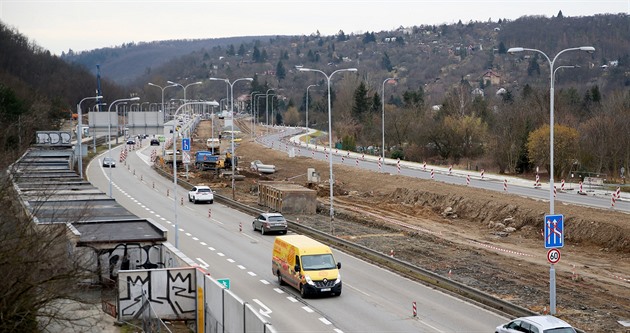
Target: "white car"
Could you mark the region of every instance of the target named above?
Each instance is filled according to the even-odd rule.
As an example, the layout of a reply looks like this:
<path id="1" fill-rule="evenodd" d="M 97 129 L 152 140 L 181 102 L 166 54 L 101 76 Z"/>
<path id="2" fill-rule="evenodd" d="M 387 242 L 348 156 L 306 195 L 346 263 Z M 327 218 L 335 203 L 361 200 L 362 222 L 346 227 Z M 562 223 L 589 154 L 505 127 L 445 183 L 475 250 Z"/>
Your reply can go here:
<path id="1" fill-rule="evenodd" d="M 200 202 L 208 202 L 212 205 L 214 198 L 213 191 L 207 186 L 199 185 L 193 187 L 188 193 L 188 198 L 189 202 L 197 203 Z"/>
<path id="2" fill-rule="evenodd" d="M 530 333 L 576 333 L 575 329 L 568 323 L 558 318 L 548 315 L 544 315 L 542 316 L 531 316 L 518 318 L 496 328 L 495 333 L 521 333 L 525 332 Z"/>

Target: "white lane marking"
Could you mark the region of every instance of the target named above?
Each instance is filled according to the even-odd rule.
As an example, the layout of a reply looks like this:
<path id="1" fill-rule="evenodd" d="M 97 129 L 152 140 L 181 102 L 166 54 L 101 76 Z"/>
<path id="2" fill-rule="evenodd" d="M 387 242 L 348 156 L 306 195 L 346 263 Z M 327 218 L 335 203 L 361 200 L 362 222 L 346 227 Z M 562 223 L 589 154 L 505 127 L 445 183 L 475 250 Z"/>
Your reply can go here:
<path id="1" fill-rule="evenodd" d="M 179 228 L 179 231 L 184 232 L 185 230 L 183 228 Z"/>
<path id="2" fill-rule="evenodd" d="M 200 265 L 203 269 L 207 269 L 209 267 L 209 263 L 208 265 L 204 260 L 200 258 L 195 258 L 201 263 Z"/>
<path id="3" fill-rule="evenodd" d="M 162 217 L 158 214 L 154 215 L 159 218 L 160 218 Z"/>
<path id="4" fill-rule="evenodd" d="M 298 301 L 297 299 L 291 296 L 287 297 L 288 300 L 294 303 L 297 303 Z"/>
<path id="5" fill-rule="evenodd" d="M 166 221 L 166 218 L 162 217 L 161 217 L 158 215 L 155 216 L 160 217 L 161 220 Z"/>
<path id="6" fill-rule="evenodd" d="M 366 296 L 371 297 L 371 295 L 361 290 L 356 288 L 349 284 L 345 283 L 344 285 L 346 285 L 351 288 L 365 295 Z"/>
<path id="7" fill-rule="evenodd" d="M 266 285 L 268 285 L 271 283 L 268 281 L 263 279 L 261 280 L 260 281 L 260 282 Z"/>
<path id="8" fill-rule="evenodd" d="M 200 240 L 196 237 L 191 238 L 195 241 L 196 241 Z"/>
<path id="9" fill-rule="evenodd" d="M 146 211 L 150 211 L 150 208 L 146 207 L 144 207 Z"/>
<path id="10" fill-rule="evenodd" d="M 253 241 L 257 241 L 257 239 L 245 233 L 242 233 L 242 235 L 243 235 L 248 238 L 249 238 Z"/>
<path id="11" fill-rule="evenodd" d="M 186 232 L 185 235 L 190 237 L 191 235 L 192 237 L 191 233 Z"/>
<path id="12" fill-rule="evenodd" d="M 236 261 L 234 259 L 228 258 L 227 261 L 231 263 L 234 263 Z"/>
<path id="13" fill-rule="evenodd" d="M 215 251 L 215 248 L 211 247 L 208 247 L 209 250 L 214 251 Z"/>
<path id="14" fill-rule="evenodd" d="M 278 288 L 274 288 L 274 292 L 275 291 L 280 294 L 283 294 L 284 292 L 282 289 Z"/>
<path id="15" fill-rule="evenodd" d="M 222 256 L 222 257 L 226 255 L 225 254 L 220 252 L 218 252 L 217 255 Z"/>
<path id="16" fill-rule="evenodd" d="M 335 328 L 334 331 L 337 333 L 343 333 L 343 331 L 339 329 Z"/>
<path id="17" fill-rule="evenodd" d="M 325 318 L 321 317 L 320 316 L 319 320 L 326 325 L 331 325 L 332 323 Z"/>
<path id="18" fill-rule="evenodd" d="M 272 310 L 270 309 L 260 301 L 257 299 L 253 299 L 254 302 L 258 304 L 261 308 L 259 311 L 260 314 L 266 316 L 266 317 L 270 317 L 269 314 L 272 313 Z"/>
<path id="19" fill-rule="evenodd" d="M 155 214 L 155 212 L 153 211 L 149 211 L 151 214 Z"/>
<path id="20" fill-rule="evenodd" d="M 199 243 L 203 246 L 204 246 L 208 245 L 204 242 L 201 242 Z"/>
<path id="21" fill-rule="evenodd" d="M 307 312 L 309 313 L 313 313 L 315 311 L 313 310 L 309 307 L 307 306 L 303 306 L 302 309 L 303 309 Z"/>
<path id="22" fill-rule="evenodd" d="M 251 276 L 257 276 L 257 274 L 253 272 L 249 271 L 247 273 Z"/>
<path id="23" fill-rule="evenodd" d="M 237 265 L 238 268 L 242 270 L 247 269 L 242 265 Z"/>

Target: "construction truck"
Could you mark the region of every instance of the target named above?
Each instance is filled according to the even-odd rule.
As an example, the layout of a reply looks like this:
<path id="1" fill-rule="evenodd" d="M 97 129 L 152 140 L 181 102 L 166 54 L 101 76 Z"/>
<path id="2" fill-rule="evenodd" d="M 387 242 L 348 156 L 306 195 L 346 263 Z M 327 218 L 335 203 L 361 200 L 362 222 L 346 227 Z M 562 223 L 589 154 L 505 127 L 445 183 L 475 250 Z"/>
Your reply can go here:
<path id="1" fill-rule="evenodd" d="M 232 166 L 232 156 L 230 152 L 226 152 L 226 153 L 222 155 L 218 155 L 214 154 L 210 151 L 197 151 L 194 155 L 194 164 L 197 169 L 202 171 L 209 170 L 215 171 L 218 175 L 219 173 L 226 174 L 230 174 Z"/>
<path id="2" fill-rule="evenodd" d="M 216 155 L 209 151 L 198 151 L 194 153 L 195 159 L 195 167 L 198 169 L 203 171 L 208 170 L 219 170 L 225 168 L 225 160 L 220 155 Z"/>

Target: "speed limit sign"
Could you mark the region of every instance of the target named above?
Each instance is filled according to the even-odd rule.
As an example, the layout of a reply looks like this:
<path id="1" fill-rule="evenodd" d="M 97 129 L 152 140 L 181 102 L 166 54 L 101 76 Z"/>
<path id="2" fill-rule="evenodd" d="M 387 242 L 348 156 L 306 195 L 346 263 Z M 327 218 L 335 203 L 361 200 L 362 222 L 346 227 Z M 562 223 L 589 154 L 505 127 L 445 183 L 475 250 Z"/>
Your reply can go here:
<path id="1" fill-rule="evenodd" d="M 555 264 L 559 262 L 560 258 L 560 253 L 559 249 L 555 248 L 553 248 L 548 250 L 547 257 L 548 261 L 552 264 Z"/>

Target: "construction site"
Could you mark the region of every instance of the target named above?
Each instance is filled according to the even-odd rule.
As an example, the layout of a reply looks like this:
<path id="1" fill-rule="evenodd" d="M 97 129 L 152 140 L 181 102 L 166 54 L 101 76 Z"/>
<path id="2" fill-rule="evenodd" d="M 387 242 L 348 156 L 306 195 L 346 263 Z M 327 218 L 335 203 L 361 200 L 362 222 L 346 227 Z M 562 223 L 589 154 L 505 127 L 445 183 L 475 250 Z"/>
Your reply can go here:
<path id="1" fill-rule="evenodd" d="M 502 193 L 385 173 L 362 170 L 350 165 L 335 165 L 334 201 L 335 205 L 334 223 L 328 218 L 329 186 L 328 162 L 301 156 L 295 157 L 262 145 L 252 138 L 262 136 L 261 131 L 252 136 L 250 122 L 236 120 L 239 132 L 234 143 L 236 156 L 234 189 L 232 189 L 231 164 L 225 163 L 232 146 L 231 136 L 221 137 L 217 161 L 195 165 L 196 159 L 191 157 L 190 169 L 178 168 L 179 177 L 187 177 L 190 184 L 208 184 L 216 193 L 235 198 L 240 203 L 282 213 L 289 219 L 395 257 L 539 313 L 547 313 L 549 301 L 549 267 L 542 242 L 541 227 L 549 202 Z M 557 211 L 564 215 L 568 227 L 562 261 L 556 265 L 557 293 L 557 316 L 586 332 L 627 332 L 630 314 L 630 224 L 626 214 L 612 209 L 605 210 L 558 203 Z M 218 128 L 213 129 L 210 121 L 201 121 L 191 139 L 191 153 L 208 151 L 207 141 Z M 278 197 L 300 192 L 301 198 L 292 205 L 278 206 Z M 250 167 L 256 161 L 274 165 L 274 173 L 257 172 Z M 172 173 L 171 165 L 165 161 L 156 165 Z M 308 173 L 313 171 L 321 176 L 315 183 Z"/>

